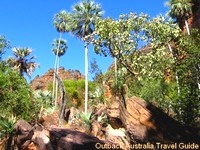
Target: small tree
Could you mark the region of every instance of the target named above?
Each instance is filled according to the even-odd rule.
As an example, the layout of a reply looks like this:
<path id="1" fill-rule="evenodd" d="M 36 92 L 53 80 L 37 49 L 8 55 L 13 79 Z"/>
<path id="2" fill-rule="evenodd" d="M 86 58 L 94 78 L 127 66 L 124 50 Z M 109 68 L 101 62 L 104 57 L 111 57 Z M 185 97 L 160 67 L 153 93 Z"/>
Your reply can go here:
<path id="1" fill-rule="evenodd" d="M 34 108 L 34 104 L 33 106 L 31 100 L 32 93 L 27 82 L 26 81 L 18 72 L 17 74 L 15 70 L 14 72 L 10 67 L 6 66 L 2 63 L 0 65 L 0 95 L 1 99 L 0 104 L 0 114 L 4 114 L 5 116 L 9 116 L 12 114 L 18 118 L 16 119 L 22 118 L 27 120 L 31 119 L 34 114 L 34 111 L 35 109 L 32 110 L 32 105 Z"/>
<path id="2" fill-rule="evenodd" d="M 24 47 L 22 48 L 13 48 L 14 59 L 13 57 L 12 59 L 12 57 L 7 60 L 8 64 L 12 67 L 13 67 L 13 69 L 19 72 L 22 77 L 24 74 L 25 73 L 30 77 L 32 73 L 35 69 L 37 66 L 38 68 L 38 64 L 33 61 L 35 58 L 34 56 L 30 56 L 30 55 L 32 52 L 33 51 L 29 48 Z"/>
<path id="3" fill-rule="evenodd" d="M 96 31 L 92 41 L 95 45 L 95 49 L 98 54 L 109 55 L 117 58 L 119 62 L 130 73 L 125 76 L 126 81 L 131 73 L 131 80 L 124 82 L 128 84 L 132 83 L 135 87 L 139 96 L 143 96 L 148 101 L 154 100 L 155 104 L 165 110 L 174 111 L 176 116 L 179 116 L 178 120 L 184 123 L 190 124 L 195 119 L 194 116 L 197 115 L 196 108 L 198 108 L 196 88 L 199 78 L 197 70 L 199 70 L 198 65 L 197 58 L 199 54 L 197 42 L 199 36 L 193 36 L 190 40 L 194 38 L 197 39 L 190 42 L 185 41 L 180 29 L 172 19 L 160 16 L 151 20 L 146 15 L 142 14 L 138 15 L 132 13 L 128 15 L 121 15 L 118 21 L 109 18 L 100 20 L 96 23 Z M 185 121 L 190 115 L 193 119 Z M 188 114 L 185 108 L 190 111 Z M 171 79 L 166 79 L 168 75 Z M 191 96 L 191 100 L 187 99 Z M 131 87 L 130 89 L 136 90 Z M 191 56 L 187 55 L 191 53 Z M 196 84 L 193 84 L 195 80 Z M 176 82 L 176 85 L 173 83 Z"/>

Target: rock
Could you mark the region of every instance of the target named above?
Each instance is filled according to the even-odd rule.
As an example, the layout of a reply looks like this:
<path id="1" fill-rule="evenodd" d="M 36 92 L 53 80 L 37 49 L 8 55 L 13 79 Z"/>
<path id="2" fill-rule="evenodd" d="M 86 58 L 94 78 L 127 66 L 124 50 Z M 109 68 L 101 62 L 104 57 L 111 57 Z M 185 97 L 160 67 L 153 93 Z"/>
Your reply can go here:
<path id="1" fill-rule="evenodd" d="M 41 131 L 35 131 L 33 137 L 32 136 L 32 141 L 34 142 L 37 147 L 37 149 L 42 150 L 53 150 L 49 137 L 48 138 L 47 133 L 46 135 L 44 129 L 41 133 Z"/>
<path id="2" fill-rule="evenodd" d="M 37 150 L 37 147 L 36 146 L 32 141 L 28 146 L 26 150 Z"/>
<path id="3" fill-rule="evenodd" d="M 67 124 L 68 128 L 78 131 L 86 133 L 90 133 L 90 126 L 85 123 L 81 118 L 82 111 L 81 111 L 74 107 L 72 107 L 68 110 L 66 110 L 64 111 L 68 113 L 68 117 L 64 117 L 69 119 L 65 121 L 69 122 Z"/>
<path id="4" fill-rule="evenodd" d="M 129 150 L 130 148 L 129 146 L 130 144 L 128 136 L 127 137 L 126 132 L 124 128 L 114 129 L 110 126 L 112 125 L 107 124 L 109 125 L 106 128 L 106 141 L 111 143 L 115 145 L 119 145 L 117 146 L 122 147 L 126 150 L 128 149 Z"/>
<path id="5" fill-rule="evenodd" d="M 96 149 L 95 146 L 97 143 L 101 144 L 105 143 L 104 142 L 93 136 L 82 132 L 70 129 L 67 129 L 55 127 L 49 127 L 48 129 L 44 129 L 43 126 L 39 125 L 32 126 L 25 121 L 23 120 L 18 120 L 15 126 L 16 135 L 15 136 L 15 142 L 17 145 L 18 149 L 35 150 L 60 150 L 58 149 L 67 150 L 92 150 Z"/>
<path id="6" fill-rule="evenodd" d="M 31 81 L 30 86 L 33 90 L 46 90 L 48 89 L 48 85 L 53 83 L 53 77 L 54 77 L 53 75 L 54 71 L 53 69 L 49 69 L 45 74 L 41 76 L 37 76 Z M 66 70 L 62 67 L 60 67 L 59 70 L 59 77 L 63 80 L 68 79 L 73 80 L 77 80 L 84 79 L 84 76 L 79 72 L 81 71 L 75 70 Z"/>
<path id="7" fill-rule="evenodd" d="M 21 119 L 17 121 L 14 127 L 14 131 L 16 135 L 15 140 L 16 145 L 17 143 L 18 148 L 21 147 L 26 147 L 30 144 L 31 140 L 32 137 L 34 133 L 32 129 L 32 126 L 24 120 L 22 119 Z"/>
<path id="8" fill-rule="evenodd" d="M 190 130 L 188 130 L 181 125 L 181 124 L 170 117 L 158 108 L 146 102 L 142 99 L 137 97 L 131 97 L 133 98 L 128 98 L 126 101 L 126 109 L 124 106 L 122 100 L 118 99 L 113 99 L 112 105 L 109 108 L 107 112 L 109 118 L 109 122 L 113 128 L 125 128 L 128 133 L 132 143 L 139 142 L 160 142 L 164 143 L 173 142 L 200 142 L 198 135 Z"/>
<path id="9" fill-rule="evenodd" d="M 110 100 L 112 96 L 112 93 L 110 87 L 108 85 L 104 85 L 104 97 L 106 100 Z"/>
<path id="10" fill-rule="evenodd" d="M 55 110 L 57 111 L 54 111 L 53 113 L 46 116 L 43 116 L 40 120 L 42 121 L 40 123 L 46 128 L 48 128 L 52 126 L 59 126 L 59 118 L 58 120 L 59 116 L 59 111 Z"/>
<path id="11" fill-rule="evenodd" d="M 71 150 L 92 150 L 96 149 L 95 146 L 97 143 L 101 143 L 103 144 L 104 142 L 93 136 L 89 135 L 86 134 L 78 131 L 66 129 L 54 128 L 53 127 L 50 131 L 50 140 L 54 149 Z"/>
<path id="12" fill-rule="evenodd" d="M 91 125 L 92 131 L 91 131 L 94 136 L 97 137 L 98 134 L 99 136 L 99 132 L 100 132 L 102 127 L 101 127 L 100 123 L 96 120 L 94 120 Z"/>

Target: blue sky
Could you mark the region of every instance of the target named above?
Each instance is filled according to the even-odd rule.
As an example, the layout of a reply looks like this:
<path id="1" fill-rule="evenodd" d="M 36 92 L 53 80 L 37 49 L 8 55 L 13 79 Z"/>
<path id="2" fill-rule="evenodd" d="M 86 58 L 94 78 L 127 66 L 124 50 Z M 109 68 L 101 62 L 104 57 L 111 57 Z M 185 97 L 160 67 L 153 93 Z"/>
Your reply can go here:
<path id="1" fill-rule="evenodd" d="M 37 57 L 35 61 L 40 64 L 40 68 L 36 69 L 32 76 L 32 80 L 36 75 L 42 75 L 51 68 L 55 67 L 54 66 L 55 55 L 51 51 L 52 47 L 50 46 L 54 38 L 59 38 L 59 34 L 53 25 L 53 20 L 54 14 L 58 13 L 60 10 L 64 10 L 71 11 L 72 6 L 80 0 L 77 0 L 21 0 L 1 0 L 0 7 L 0 35 L 5 35 L 6 39 L 10 41 L 12 47 L 30 47 L 33 51 L 33 55 Z M 155 17 L 159 14 L 165 14 L 168 9 L 164 4 L 167 0 L 122 0 L 96 0 L 97 3 L 100 3 L 104 12 L 104 17 L 111 17 L 117 19 L 120 14 L 126 14 L 130 12 L 140 13 L 143 12 L 148 14 L 152 17 Z M 61 57 L 60 62 L 60 66 L 66 67 L 64 69 L 80 70 L 80 72 L 84 74 L 84 50 L 83 43 L 78 39 L 72 35 L 67 33 L 63 35 L 63 38 L 67 40 L 68 49 L 65 55 Z M 91 46 L 89 52 L 89 60 L 97 59 L 96 60 L 100 68 L 104 73 L 112 62 L 112 59 L 108 57 L 99 56 L 94 53 Z M 12 56 L 12 51 L 8 49 L 4 57 Z M 92 75 L 89 75 L 90 80 Z"/>

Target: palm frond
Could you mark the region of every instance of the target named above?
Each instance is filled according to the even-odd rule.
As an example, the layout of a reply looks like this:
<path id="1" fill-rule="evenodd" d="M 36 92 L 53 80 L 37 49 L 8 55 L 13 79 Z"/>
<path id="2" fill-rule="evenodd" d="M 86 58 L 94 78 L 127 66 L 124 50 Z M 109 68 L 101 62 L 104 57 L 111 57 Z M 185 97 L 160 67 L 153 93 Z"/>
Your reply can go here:
<path id="1" fill-rule="evenodd" d="M 73 27 L 72 28 L 72 33 L 76 35 L 77 37 L 82 38 L 90 34 L 94 31 L 95 22 L 98 18 L 102 17 L 103 11 L 102 13 L 101 6 L 98 4 L 94 3 L 94 1 L 90 1 L 86 0 L 85 1 L 81 1 L 81 2 L 75 5 L 74 5 L 73 9 L 72 20 Z"/>
<path id="2" fill-rule="evenodd" d="M 63 10 L 59 12 L 60 13 L 55 14 L 53 24 L 59 33 L 60 32 L 69 32 L 70 30 L 70 20 L 71 16 L 70 15 L 67 11 Z"/>
<path id="3" fill-rule="evenodd" d="M 7 60 L 7 63 L 12 67 L 13 67 L 14 70 L 19 71 L 19 72 L 22 76 L 24 72 L 25 73 L 30 77 L 31 73 L 39 66 L 37 63 L 33 62 L 33 59 L 35 59 L 35 56 L 31 56 L 29 55 L 33 52 L 32 51 L 30 48 L 24 47 L 15 47 L 14 49 L 13 47 L 13 52 L 14 58 L 12 58 L 12 57 Z"/>
<path id="4" fill-rule="evenodd" d="M 64 55 L 66 51 L 67 47 L 68 49 L 67 42 L 65 39 L 55 39 L 52 44 L 53 47 L 52 50 L 54 53 L 54 54 L 59 56 L 59 57 Z"/>

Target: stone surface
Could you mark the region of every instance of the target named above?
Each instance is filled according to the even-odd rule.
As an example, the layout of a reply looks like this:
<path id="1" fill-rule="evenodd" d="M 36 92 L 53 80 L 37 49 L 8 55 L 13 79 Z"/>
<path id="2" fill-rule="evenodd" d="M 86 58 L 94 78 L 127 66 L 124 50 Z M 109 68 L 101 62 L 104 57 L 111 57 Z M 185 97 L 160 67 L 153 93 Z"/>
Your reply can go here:
<path id="1" fill-rule="evenodd" d="M 34 133 L 32 129 L 32 126 L 24 120 L 21 119 L 17 121 L 14 127 L 14 131 L 16 135 L 15 142 L 18 148 L 22 148 L 26 147 L 30 144 L 31 140 L 32 137 Z"/>
<path id="2" fill-rule="evenodd" d="M 33 90 L 47 90 L 48 86 L 48 85 L 53 83 L 53 79 L 54 77 L 53 75 L 54 71 L 53 69 L 49 69 L 45 74 L 41 76 L 37 76 L 31 81 L 30 86 Z M 81 71 L 75 70 L 66 70 L 62 67 L 60 67 L 59 70 L 59 76 L 62 80 L 66 79 L 73 80 L 77 80 L 84 79 L 84 76 L 79 72 Z"/>
<path id="3" fill-rule="evenodd" d="M 131 97 L 133 98 L 128 98 L 126 101 L 126 108 L 125 108 L 120 99 L 114 99 L 111 106 L 110 107 L 107 112 L 109 117 L 110 122 L 109 122 L 113 128 L 125 128 L 128 133 L 129 133 L 131 141 L 134 142 L 165 142 L 163 143 L 172 142 L 200 142 L 200 140 L 197 134 L 191 130 L 184 128 L 181 124 L 170 117 L 162 111 L 156 107 L 150 104 L 149 104 L 142 99 L 137 97 Z"/>
<path id="4" fill-rule="evenodd" d="M 46 129 L 45 130 L 43 126 L 36 125 L 32 127 L 30 124 L 23 120 L 20 120 L 16 123 L 15 128 L 16 133 L 15 138 L 15 142 L 17 145 L 18 149 L 35 150 L 87 150 L 94 150 L 95 148 L 96 143 L 101 143 L 103 144 L 104 142 L 93 136 L 76 130 L 60 128 L 55 126 L 53 127 L 48 127 L 50 128 Z"/>
<path id="5" fill-rule="evenodd" d="M 54 128 L 53 127 L 50 131 L 50 139 L 53 144 L 52 145 L 54 149 L 71 150 L 92 150 L 96 149 L 95 147 L 96 143 L 104 143 L 104 142 L 93 136 L 89 135 L 86 134 L 78 131 L 66 129 Z"/>
<path id="6" fill-rule="evenodd" d="M 130 143 L 129 138 L 124 128 L 114 129 L 110 126 L 112 125 L 108 125 L 106 128 L 106 134 L 105 132 L 106 137 L 106 141 L 115 145 L 119 145 L 117 146 L 122 147 L 125 149 L 123 150 L 128 150 L 131 148 L 129 147 Z"/>
<path id="7" fill-rule="evenodd" d="M 32 136 L 32 140 L 35 144 L 35 147 L 37 147 L 37 149 L 42 150 L 53 150 L 51 141 L 50 140 L 48 136 L 50 134 L 45 134 L 49 132 L 44 130 L 43 130 L 41 131 L 35 131 L 33 137 Z"/>

